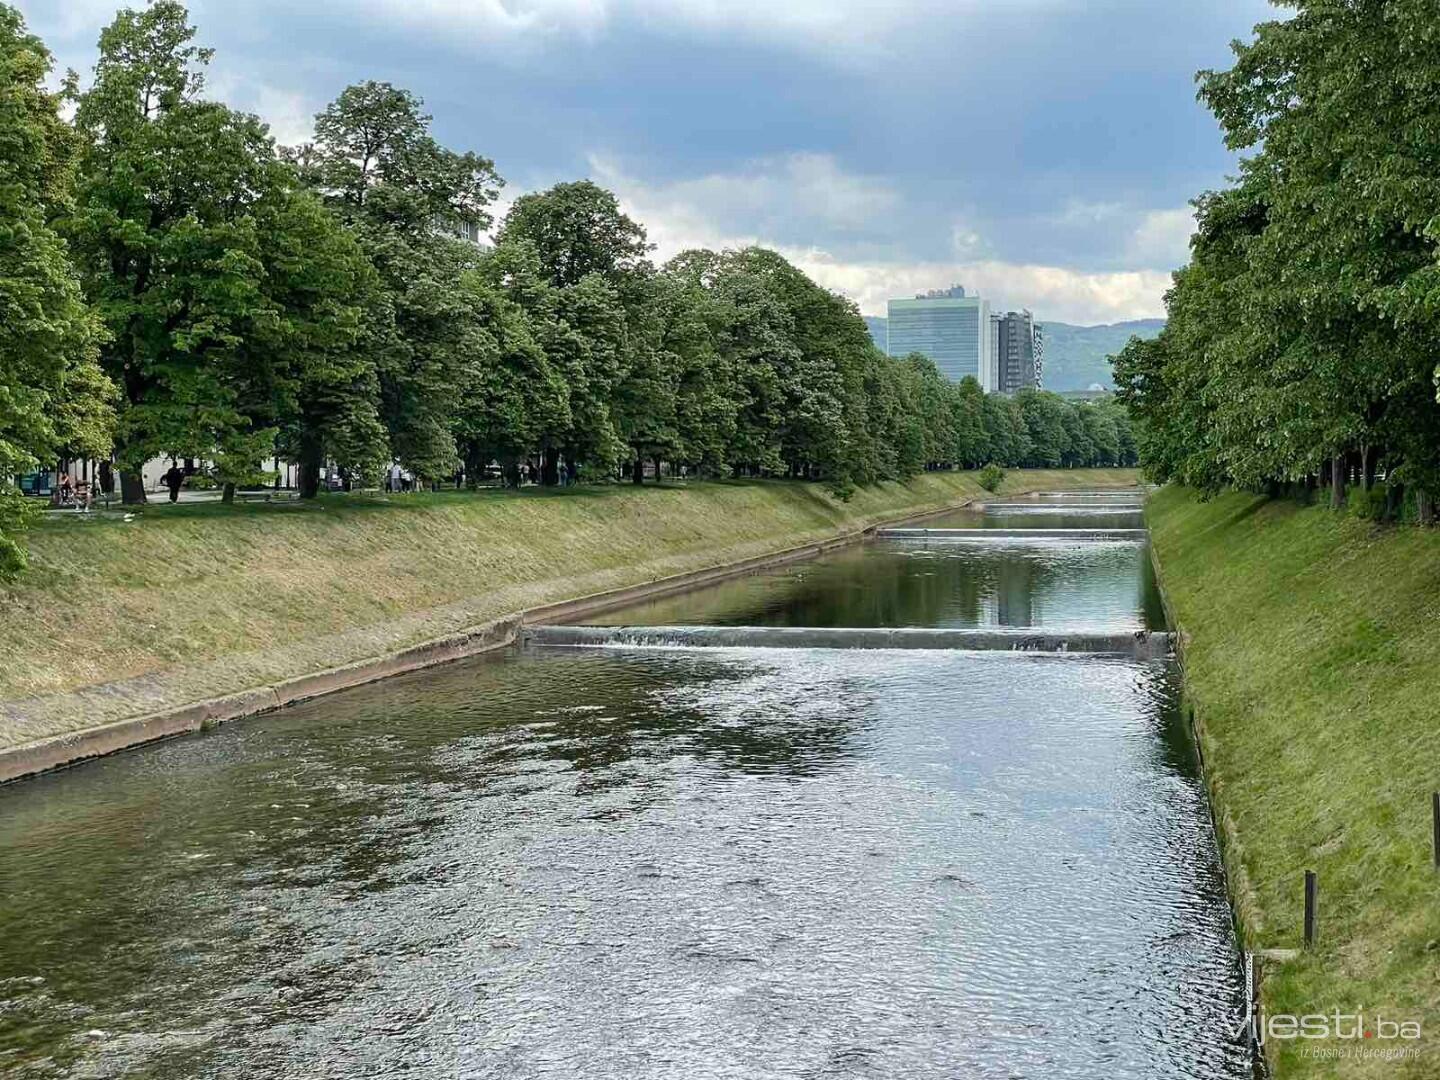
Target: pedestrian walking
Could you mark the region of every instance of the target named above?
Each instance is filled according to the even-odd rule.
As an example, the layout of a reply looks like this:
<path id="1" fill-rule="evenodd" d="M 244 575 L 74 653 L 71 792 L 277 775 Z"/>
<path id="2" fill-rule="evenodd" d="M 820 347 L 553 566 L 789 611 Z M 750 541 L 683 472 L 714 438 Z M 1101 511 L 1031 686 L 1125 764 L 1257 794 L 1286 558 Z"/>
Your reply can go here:
<path id="1" fill-rule="evenodd" d="M 185 480 L 185 472 L 177 464 L 173 463 L 171 467 L 162 478 L 163 482 L 169 489 L 169 502 L 174 503 L 178 502 L 179 491 Z"/>

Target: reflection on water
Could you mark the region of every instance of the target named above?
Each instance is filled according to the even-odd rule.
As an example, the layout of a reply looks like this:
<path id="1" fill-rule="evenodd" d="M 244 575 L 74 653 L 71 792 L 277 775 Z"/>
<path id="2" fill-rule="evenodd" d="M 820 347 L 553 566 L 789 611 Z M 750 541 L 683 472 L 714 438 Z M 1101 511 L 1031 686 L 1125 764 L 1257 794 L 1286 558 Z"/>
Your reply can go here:
<path id="1" fill-rule="evenodd" d="M 0 1072 L 18 1077 L 266 1078 L 433 1077 L 757 1078 L 846 1077 L 1239 1078 L 1247 1056 L 1227 1035 L 1241 1006 L 1234 948 L 1204 799 L 1166 663 L 1000 653 L 707 649 L 665 651 L 557 649 L 454 664 L 0 790 Z M 893 585 L 827 608 L 918 623 L 962 609 L 943 557 L 880 547 L 810 565 L 837 593 L 872 574 Z M 1121 622 L 1140 613 L 1134 576 L 1083 550 L 1083 563 L 1026 572 L 1073 585 L 1026 586 L 1047 620 L 1086 605 Z M 717 613 L 738 601 L 710 591 Z"/>
<path id="2" fill-rule="evenodd" d="M 941 539 L 884 541 L 722 583 L 698 591 L 608 613 L 590 621 L 604 625 L 732 625 L 926 627 L 1042 626 L 1060 628 L 1101 626 L 1120 629 L 1166 629 L 1147 549 L 1142 543 L 1053 542 L 1042 545 L 992 545 L 948 543 Z"/>
<path id="3" fill-rule="evenodd" d="M 1036 501 L 1034 505 L 1003 503 L 990 510 L 970 509 L 924 519 L 923 526 L 935 528 L 1034 528 L 1075 529 L 1092 528 L 1113 529 L 1145 527 L 1143 512 L 1133 504 L 1094 506 L 1055 505 Z"/>

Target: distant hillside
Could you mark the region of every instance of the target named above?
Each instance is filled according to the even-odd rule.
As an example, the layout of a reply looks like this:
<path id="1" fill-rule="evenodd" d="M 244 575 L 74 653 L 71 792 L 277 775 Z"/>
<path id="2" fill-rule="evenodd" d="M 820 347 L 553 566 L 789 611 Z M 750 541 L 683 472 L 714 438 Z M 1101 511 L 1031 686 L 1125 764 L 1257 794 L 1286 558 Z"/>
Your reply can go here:
<path id="1" fill-rule="evenodd" d="M 1045 356 L 1044 360 L 1043 383 L 1046 389 L 1058 391 L 1087 389 L 1094 383 L 1107 388 L 1113 387 L 1108 357 L 1120 351 L 1133 335 L 1146 339 L 1156 337 L 1166 324 L 1164 319 L 1146 319 L 1099 326 L 1079 326 L 1055 322 L 1043 322 Z"/>
<path id="2" fill-rule="evenodd" d="M 1046 389 L 1057 391 L 1087 390 L 1095 383 L 1109 390 L 1113 386 L 1108 357 L 1121 350 L 1133 335 L 1146 339 L 1156 337 L 1165 324 L 1164 319 L 1146 319 L 1104 325 L 1080 326 L 1056 322 L 1043 322 L 1045 345 L 1043 382 Z M 865 321 L 875 343 L 883 350 L 887 347 L 887 318 L 866 316 Z"/>

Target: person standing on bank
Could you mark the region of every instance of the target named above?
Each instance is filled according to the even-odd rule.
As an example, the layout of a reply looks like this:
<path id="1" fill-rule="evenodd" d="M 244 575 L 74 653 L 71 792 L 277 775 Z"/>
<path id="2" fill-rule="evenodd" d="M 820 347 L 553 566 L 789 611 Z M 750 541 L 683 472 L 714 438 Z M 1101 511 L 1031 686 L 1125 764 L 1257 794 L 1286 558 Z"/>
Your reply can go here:
<path id="1" fill-rule="evenodd" d="M 169 499 L 170 503 L 176 503 L 185 478 L 185 473 L 176 462 L 171 467 L 162 478 L 163 483 L 168 487 L 170 492 Z"/>

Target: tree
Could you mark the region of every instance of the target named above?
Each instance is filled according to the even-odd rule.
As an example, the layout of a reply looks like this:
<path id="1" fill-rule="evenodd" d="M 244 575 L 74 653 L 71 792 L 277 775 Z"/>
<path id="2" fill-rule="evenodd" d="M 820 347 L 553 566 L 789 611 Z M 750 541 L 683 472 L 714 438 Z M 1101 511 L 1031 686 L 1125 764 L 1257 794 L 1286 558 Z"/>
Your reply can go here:
<path id="1" fill-rule="evenodd" d="M 111 386 L 96 365 L 96 324 L 85 305 L 65 245 L 52 226 L 53 217 L 69 210 L 77 145 L 72 134 L 59 117 L 57 96 L 44 89 L 52 58 L 39 39 L 29 34 L 18 11 L 0 4 L 0 579 L 23 570 L 25 559 L 16 537 L 28 516 L 12 479 L 62 449 L 97 454 L 108 450 Z"/>
<path id="2" fill-rule="evenodd" d="M 101 356 L 105 370 L 122 388 L 116 447 L 125 502 L 145 501 L 138 470 L 144 461 L 165 452 L 208 457 L 253 435 L 244 407 L 246 371 L 234 361 L 248 327 L 267 304 L 257 209 L 286 189 L 289 171 L 276 159 L 266 129 L 257 119 L 200 99 L 209 51 L 195 47 L 185 8 L 171 0 L 159 0 L 143 11 L 122 11 L 102 33 L 93 86 L 79 97 L 75 121 L 84 143 L 76 209 L 68 228 L 84 286 L 107 328 Z"/>
<path id="3" fill-rule="evenodd" d="M 245 337 L 242 362 L 270 375 L 263 383 L 270 393 L 256 402 L 251 423 L 279 426 L 281 447 L 298 463 L 301 497 L 315 497 L 323 464 L 333 460 L 346 476 L 363 481 L 375 479 L 390 459 L 389 439 L 380 416 L 380 388 L 375 351 L 391 329 L 391 316 L 376 273 L 355 237 L 310 194 L 297 190 L 268 208 L 262 220 L 262 261 L 266 268 L 266 295 L 273 305 L 254 321 Z"/>
<path id="4" fill-rule="evenodd" d="M 575 286 L 589 274 L 598 274 L 608 279 L 637 270 L 650 248 L 643 227 L 623 213 L 614 194 L 587 180 L 557 184 L 545 192 L 523 195 L 512 206 L 496 239 L 499 244 L 524 241 L 533 247 L 543 274 L 555 288 Z"/>
<path id="5" fill-rule="evenodd" d="M 1062 399 L 1052 393 L 1025 388 L 1015 394 L 1014 401 L 1028 437 L 1029 450 L 1020 463 L 1028 467 L 1053 468 L 1067 463 L 1075 451 L 1072 438 L 1073 431 L 1066 428 L 1070 413 Z"/>
<path id="6" fill-rule="evenodd" d="M 952 460 L 966 468 L 976 468 L 996 460 L 995 454 L 985 423 L 985 394 L 978 381 L 972 376 L 965 376 L 953 389 L 950 396 L 950 404 L 952 415 L 951 425 L 955 441 L 950 455 Z"/>
<path id="7" fill-rule="evenodd" d="M 446 234 L 451 229 L 477 232 L 491 223 L 487 210 L 501 182 L 488 158 L 444 149 L 430 134 L 430 120 L 417 96 L 386 83 L 364 82 L 349 87 L 317 117 L 315 142 L 290 153 L 300 172 L 350 228 L 377 271 L 388 316 L 374 323 L 361 347 L 372 352 L 384 423 L 395 458 L 419 476 L 435 479 L 452 471 L 459 462 L 455 437 L 469 423 L 460 417 L 477 354 L 495 356 L 475 320 L 499 312 L 456 285 L 482 265 L 479 249 Z"/>
<path id="8" fill-rule="evenodd" d="M 1440 282 L 1440 238 L 1432 225 L 1440 216 L 1440 143 L 1435 139 L 1440 63 L 1432 44 L 1434 11 L 1424 0 L 1381 3 L 1301 0 L 1291 17 L 1258 25 L 1253 41 L 1235 45 L 1236 61 L 1229 71 L 1200 73 L 1201 97 L 1214 110 L 1232 150 L 1249 151 L 1234 187 L 1198 198 L 1193 258 L 1167 295 L 1168 327 L 1154 348 L 1131 344 L 1117 359 L 1117 385 L 1135 420 L 1142 459 L 1152 474 L 1214 490 L 1226 484 L 1273 492 L 1288 483 L 1323 476 L 1338 508 L 1351 475 L 1367 486 L 1383 464 L 1393 484 L 1413 487 L 1423 507 L 1440 487 L 1440 408 L 1435 399 L 1436 284 Z"/>
<path id="9" fill-rule="evenodd" d="M 457 416 L 457 434 L 469 475 L 476 478 L 490 459 L 500 461 L 508 483 L 519 486 L 518 461 L 529 454 L 543 431 L 563 430 L 569 426 L 568 399 L 563 381 L 550 365 L 543 349 L 535 342 L 522 309 L 489 284 L 480 273 L 469 273 L 461 280 L 462 290 L 473 307 L 473 338 L 465 349 L 466 365 L 462 397 Z"/>

